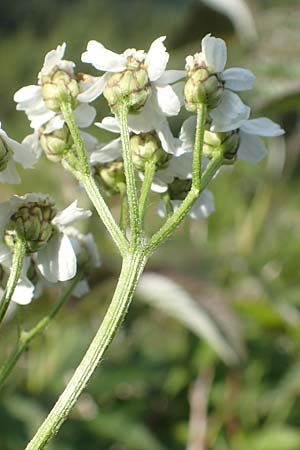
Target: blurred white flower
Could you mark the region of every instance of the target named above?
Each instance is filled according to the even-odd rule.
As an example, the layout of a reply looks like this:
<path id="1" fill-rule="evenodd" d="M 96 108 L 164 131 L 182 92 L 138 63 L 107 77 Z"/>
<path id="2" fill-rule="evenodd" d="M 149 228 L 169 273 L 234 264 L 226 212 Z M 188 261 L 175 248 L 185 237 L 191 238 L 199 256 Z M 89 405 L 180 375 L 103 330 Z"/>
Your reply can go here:
<path id="1" fill-rule="evenodd" d="M 17 184 L 21 182 L 19 175 L 17 171 L 15 162 L 20 163 L 25 169 L 32 168 L 37 161 L 37 157 L 29 146 L 24 143 L 21 144 L 10 138 L 2 128 L 0 123 L 0 183 Z"/>
<path id="2" fill-rule="evenodd" d="M 188 214 L 192 219 L 196 220 L 200 220 L 207 219 L 215 210 L 214 198 L 212 192 L 206 189 L 201 194 L 195 202 L 192 207 Z M 158 206 L 158 213 L 160 217 L 167 217 L 167 210 L 165 202 L 161 200 Z M 170 202 L 172 206 L 173 212 L 176 212 L 182 203 L 184 199 L 172 199 L 171 197 Z"/>
<path id="3" fill-rule="evenodd" d="M 237 154 L 238 158 L 244 160 L 248 161 L 252 163 L 256 163 L 265 157 L 267 150 L 261 138 L 268 137 L 277 137 L 283 135 L 285 132 L 278 124 L 267 118 L 263 117 L 259 118 L 245 121 L 242 125 L 239 130 L 240 138 L 240 143 Z"/>

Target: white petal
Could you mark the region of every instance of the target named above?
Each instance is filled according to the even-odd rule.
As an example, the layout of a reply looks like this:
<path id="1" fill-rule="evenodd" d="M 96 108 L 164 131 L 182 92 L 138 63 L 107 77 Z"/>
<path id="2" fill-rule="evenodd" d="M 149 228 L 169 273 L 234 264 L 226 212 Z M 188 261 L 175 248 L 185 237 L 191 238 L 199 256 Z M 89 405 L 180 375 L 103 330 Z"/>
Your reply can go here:
<path id="1" fill-rule="evenodd" d="M 86 295 L 90 292 L 90 289 L 88 284 L 86 280 L 83 280 L 79 282 L 73 292 L 73 295 L 78 298 L 80 298 Z"/>
<path id="2" fill-rule="evenodd" d="M 210 191 L 206 190 L 204 190 L 194 204 L 189 214 L 189 216 L 193 219 L 200 220 L 208 218 L 210 214 L 212 214 L 215 210 L 214 199 L 213 195 Z"/>
<path id="3" fill-rule="evenodd" d="M 69 238 L 66 235 L 58 234 L 53 236 L 44 248 L 39 251 L 37 255 L 37 266 L 43 276 L 50 282 L 55 283 L 58 281 L 67 281 L 75 276 L 77 268 L 76 256 Z"/>
<path id="4" fill-rule="evenodd" d="M 49 74 L 54 67 L 57 66 L 62 59 L 64 55 L 66 47 L 66 43 L 61 44 L 63 45 L 58 45 L 56 49 L 51 51 L 46 54 L 41 72 L 44 76 L 45 75 Z"/>
<path id="5" fill-rule="evenodd" d="M 153 182 L 151 186 L 151 190 L 154 192 L 159 193 L 163 193 L 167 191 L 168 187 L 168 185 L 163 181 L 165 180 L 160 179 L 159 174 L 159 170 L 155 175 Z M 170 183 L 172 181 L 171 179 Z"/>
<path id="6" fill-rule="evenodd" d="M 86 149 L 89 154 L 93 151 L 100 145 L 98 139 L 90 134 L 81 130 L 80 129 L 80 133 Z"/>
<path id="7" fill-rule="evenodd" d="M 168 70 L 163 73 L 163 75 L 157 80 L 156 84 L 161 85 L 171 84 L 176 82 L 186 77 L 186 71 L 182 70 Z"/>
<path id="8" fill-rule="evenodd" d="M 284 131 L 278 124 L 267 118 L 261 117 L 263 118 L 259 118 L 246 121 L 242 126 L 241 129 L 247 133 L 263 137 L 276 137 L 281 135 L 285 133 Z"/>
<path id="9" fill-rule="evenodd" d="M 23 139 L 22 144 L 23 144 L 30 147 L 36 156 L 37 159 L 39 159 L 43 151 L 41 145 L 40 147 L 39 138 L 39 133 L 37 132 L 35 132 L 27 136 Z"/>
<path id="10" fill-rule="evenodd" d="M 156 90 L 157 100 L 159 106 L 163 113 L 164 113 L 169 116 L 173 116 L 178 114 L 180 110 L 181 104 L 180 100 L 178 96 L 174 90 L 170 85 L 163 86 L 165 87 L 156 86 Z"/>
<path id="11" fill-rule="evenodd" d="M 11 261 L 12 255 L 10 250 L 4 243 L 0 241 L 0 263 L 6 267 L 9 268 L 11 267 Z"/>
<path id="12" fill-rule="evenodd" d="M 255 164 L 262 160 L 266 156 L 267 151 L 262 141 L 258 137 L 244 132 L 240 129 L 240 135 L 241 139 L 240 146 L 238 150 L 238 158 Z"/>
<path id="13" fill-rule="evenodd" d="M 88 88 L 77 96 L 78 101 L 86 103 L 92 102 L 94 100 L 103 93 L 104 90 L 108 81 L 110 75 L 111 74 L 107 73 L 101 77 L 97 78 Z"/>
<path id="14" fill-rule="evenodd" d="M 34 286 L 27 277 L 22 277 L 18 282 L 16 288 L 12 297 L 12 301 L 21 305 L 25 305 L 29 304 L 32 300 L 34 295 Z"/>
<path id="15" fill-rule="evenodd" d="M 86 63 L 91 63 L 96 69 L 104 71 L 113 72 L 119 72 L 124 71 L 126 67 L 127 59 L 122 55 L 117 54 L 107 49 L 100 43 L 93 40 L 88 42 L 87 51 L 82 54 L 82 61 Z"/>
<path id="16" fill-rule="evenodd" d="M 91 125 L 93 122 L 96 116 L 96 112 L 95 108 L 87 104 L 84 103 L 80 105 L 74 110 L 74 115 L 77 125 L 81 128 L 85 128 Z"/>
<path id="17" fill-rule="evenodd" d="M 225 90 L 223 94 L 223 98 L 220 104 L 217 108 L 213 109 L 210 113 L 210 115 L 213 120 L 211 128 L 212 131 L 227 132 L 238 128 L 249 118 L 250 112 L 250 107 L 246 106 L 241 100 L 239 96 L 231 91 Z"/>
<path id="18" fill-rule="evenodd" d="M 30 101 L 40 95 L 41 91 L 41 87 L 36 85 L 30 85 L 21 88 L 15 93 L 13 98 L 16 103 L 17 101 L 17 103 Z"/>
<path id="19" fill-rule="evenodd" d="M 77 207 L 78 201 L 76 200 L 72 203 L 66 208 L 57 214 L 55 218 L 53 219 L 52 223 L 60 227 L 64 227 L 69 225 L 80 219 L 87 218 L 91 216 L 91 211 L 80 208 Z"/>
<path id="20" fill-rule="evenodd" d="M 14 160 L 21 164 L 25 169 L 27 169 L 31 168 L 36 164 L 37 160 L 37 156 L 33 151 L 31 147 L 28 144 L 24 143 L 21 144 L 12 139 L 7 136 L 6 136 L 5 140 L 10 148 L 12 149 L 13 153 Z"/>
<path id="21" fill-rule="evenodd" d="M 34 130 L 38 130 L 40 128 L 46 123 L 52 119 L 56 114 L 54 111 L 49 111 L 45 109 L 45 110 L 43 113 L 39 114 L 28 114 L 28 118 L 31 120 L 30 127 L 34 129 Z"/>
<path id="22" fill-rule="evenodd" d="M 167 170 L 171 173 L 173 174 L 173 178 L 175 178 L 186 179 L 191 178 L 192 172 L 193 152 L 188 152 L 190 153 L 185 153 L 177 157 L 173 157 L 170 161 Z"/>
<path id="23" fill-rule="evenodd" d="M 162 118 L 162 112 L 158 105 L 156 95 L 151 95 L 145 105 L 142 109 L 138 114 L 133 114 L 128 116 L 128 124 L 131 130 L 136 133 L 152 131 L 157 127 L 159 127 L 159 124 Z"/>
<path id="24" fill-rule="evenodd" d="M 165 119 L 161 121 L 161 122 L 156 130 L 157 133 L 162 145 L 162 148 L 168 153 L 173 154 L 177 154 L 178 146 L 178 139 L 175 138 L 172 133 L 167 120 Z"/>
<path id="25" fill-rule="evenodd" d="M 59 114 L 57 114 L 48 122 L 44 129 L 43 134 L 49 134 L 57 130 L 61 129 L 64 125 L 65 122 L 63 117 Z"/>
<path id="26" fill-rule="evenodd" d="M 215 72 L 222 72 L 225 66 L 227 58 L 227 50 L 225 42 L 222 39 L 213 37 L 207 34 L 202 40 L 202 49 L 203 55 L 206 65 L 210 68 Z"/>
<path id="27" fill-rule="evenodd" d="M 180 150 L 182 153 L 185 152 L 192 152 L 194 148 L 195 137 L 196 127 L 196 122 L 197 120 L 195 114 L 184 121 L 180 131 L 179 138 L 181 142 Z"/>
<path id="28" fill-rule="evenodd" d="M 244 91 L 252 89 L 256 79 L 255 75 L 249 70 L 241 68 L 231 68 L 224 71 L 221 78 L 225 81 L 225 87 L 234 91 Z"/>
<path id="29" fill-rule="evenodd" d="M 122 146 L 121 139 L 119 138 L 112 141 L 106 145 L 93 152 L 90 157 L 90 159 L 91 163 L 95 163 L 97 162 L 102 163 L 106 163 L 122 158 Z"/>
<path id="30" fill-rule="evenodd" d="M 151 45 L 146 57 L 145 63 L 148 67 L 148 74 L 150 81 L 156 81 L 162 76 L 164 72 L 169 59 L 169 56 L 163 43 L 167 37 L 163 36 L 156 39 Z"/>
<path id="31" fill-rule="evenodd" d="M 14 184 L 18 184 L 22 181 L 17 171 L 16 166 L 13 160 L 11 158 L 8 162 L 6 169 L 2 171 L 0 171 L 0 183 Z"/>
<path id="32" fill-rule="evenodd" d="M 100 123 L 98 122 L 95 123 L 96 126 L 100 128 L 111 132 L 114 133 L 120 134 L 120 125 L 118 119 L 114 117 L 105 117 Z"/>

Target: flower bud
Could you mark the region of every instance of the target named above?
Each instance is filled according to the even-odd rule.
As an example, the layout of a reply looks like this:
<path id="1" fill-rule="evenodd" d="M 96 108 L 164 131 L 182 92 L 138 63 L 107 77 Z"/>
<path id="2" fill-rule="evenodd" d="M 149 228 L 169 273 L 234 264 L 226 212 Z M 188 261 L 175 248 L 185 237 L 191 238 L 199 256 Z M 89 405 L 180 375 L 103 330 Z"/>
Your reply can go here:
<path id="1" fill-rule="evenodd" d="M 120 193 L 120 189 L 121 185 L 125 185 L 126 181 L 124 171 L 124 165 L 123 161 L 115 161 L 103 164 L 98 164 L 94 166 L 94 174 L 95 178 L 99 185 L 103 187 L 108 194 L 112 195 L 116 195 Z"/>
<path id="2" fill-rule="evenodd" d="M 10 221 L 5 230 L 4 239 L 5 243 L 12 249 L 14 248 L 16 234 L 21 235 L 26 243 L 26 254 L 29 255 L 44 247 L 55 232 L 55 227 L 51 222 L 57 213 L 53 203 L 50 199 L 46 198 L 47 199 L 37 202 L 29 202 L 20 206 L 14 214 L 10 217 Z"/>
<path id="3" fill-rule="evenodd" d="M 79 93 L 79 86 L 72 72 L 62 70 L 55 68 L 57 69 L 53 71 L 48 75 L 44 75 L 41 80 L 42 88 L 42 93 L 45 104 L 47 108 L 53 111 L 58 112 L 60 111 L 60 98 L 62 91 L 68 94 L 72 102 L 73 110 L 77 105 L 76 98 Z"/>
<path id="4" fill-rule="evenodd" d="M 150 132 L 131 136 L 130 141 L 134 166 L 138 170 L 144 172 L 146 163 L 149 162 L 154 162 L 157 169 L 162 169 L 167 163 L 170 157 L 163 149 L 160 141 L 158 137 L 155 132 Z"/>
<path id="5" fill-rule="evenodd" d="M 186 61 L 187 79 L 184 90 L 186 109 L 193 112 L 197 110 L 197 105 L 202 104 L 206 104 L 208 108 L 216 108 L 221 101 L 224 88 L 223 86 L 223 82 L 219 80 L 217 74 L 211 71 L 206 65 L 200 54 L 189 56 Z"/>
<path id="6" fill-rule="evenodd" d="M 191 189 L 192 181 L 191 179 L 185 179 L 185 180 L 177 178 L 174 178 L 174 179 L 171 184 L 168 185 L 168 193 L 171 201 L 172 200 L 184 200 L 187 195 Z"/>
<path id="7" fill-rule="evenodd" d="M 235 131 L 225 133 L 217 132 L 213 132 L 206 130 L 204 134 L 204 139 L 203 154 L 210 159 L 218 152 L 222 152 L 225 159 L 224 163 L 229 164 L 233 163 L 235 161 L 240 142 L 240 136 L 238 130 L 233 130 Z"/>
<path id="8" fill-rule="evenodd" d="M 40 137 L 40 143 L 48 159 L 54 162 L 59 162 L 67 152 L 71 150 L 73 145 L 73 140 L 70 133 L 69 128 L 65 125 L 60 129 L 54 131 L 54 132 L 47 134 L 42 133 Z"/>
<path id="9" fill-rule="evenodd" d="M 127 68 L 122 72 L 116 73 L 111 75 L 104 91 L 104 95 L 113 113 L 117 111 L 119 103 L 125 100 L 127 104 L 129 113 L 137 113 L 145 104 L 150 95 L 151 91 L 150 82 L 148 77 L 148 73 L 144 64 L 144 59 L 145 57 L 144 52 L 133 49 L 129 49 L 124 54 L 127 58 Z"/>
<path id="10" fill-rule="evenodd" d="M 7 167 L 7 165 L 11 156 L 12 156 L 12 152 L 11 150 L 4 139 L 0 136 L 0 172 L 5 170 Z"/>

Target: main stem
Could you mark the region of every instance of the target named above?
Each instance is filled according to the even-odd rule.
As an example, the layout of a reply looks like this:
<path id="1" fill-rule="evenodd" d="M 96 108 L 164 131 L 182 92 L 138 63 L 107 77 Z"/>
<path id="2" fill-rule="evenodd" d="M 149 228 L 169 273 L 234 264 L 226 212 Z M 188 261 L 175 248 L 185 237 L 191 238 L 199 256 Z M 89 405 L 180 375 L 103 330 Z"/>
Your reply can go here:
<path id="1" fill-rule="evenodd" d="M 0 308 L 0 323 L 1 323 L 5 315 L 10 303 L 17 285 L 19 278 L 21 273 L 23 260 L 25 255 L 25 243 L 23 238 L 17 235 L 16 240 L 13 252 L 12 265 L 10 273 L 4 293 L 1 301 Z"/>
<path id="2" fill-rule="evenodd" d="M 80 275 L 77 275 L 75 279 L 72 282 L 69 287 L 53 307 L 49 314 L 41 319 L 37 324 L 28 331 L 21 331 L 20 335 L 19 340 L 13 352 L 5 363 L 0 370 L 0 390 L 1 390 L 6 380 L 11 372 L 14 368 L 23 352 L 25 351 L 30 343 L 35 337 L 39 335 L 47 328 L 49 324 L 57 314 L 61 308 L 66 302 L 70 297 L 76 286 L 80 280 Z"/>
<path id="3" fill-rule="evenodd" d="M 126 102 L 121 102 L 118 108 L 118 116 L 120 123 L 121 137 L 123 150 L 124 168 L 126 179 L 127 196 L 130 220 L 131 238 L 131 243 L 133 249 L 136 245 L 137 244 L 141 234 L 141 230 L 138 201 L 136 184 L 133 161 L 132 157 L 128 124 L 128 108 Z"/>
<path id="4" fill-rule="evenodd" d="M 67 418 L 70 412 L 98 365 L 123 321 L 129 306 L 137 283 L 146 263 L 146 258 L 143 252 L 134 252 L 123 260 L 122 268 L 117 286 L 111 303 L 100 327 L 85 355 L 68 384 L 51 411 L 33 438 L 27 446 L 25 450 L 39 450 L 44 449 L 48 442 L 58 431 L 60 427 Z"/>

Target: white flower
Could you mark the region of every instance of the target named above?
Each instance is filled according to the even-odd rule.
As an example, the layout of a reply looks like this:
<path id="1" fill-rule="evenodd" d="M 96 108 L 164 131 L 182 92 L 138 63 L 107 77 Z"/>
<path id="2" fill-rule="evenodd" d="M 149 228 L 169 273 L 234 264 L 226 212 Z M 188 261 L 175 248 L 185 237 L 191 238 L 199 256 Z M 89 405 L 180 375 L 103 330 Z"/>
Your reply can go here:
<path id="1" fill-rule="evenodd" d="M 170 154 L 178 155 L 179 140 L 173 136 L 170 127 L 166 118 L 163 118 L 158 128 L 150 128 L 147 132 L 155 131 L 161 143 L 163 150 Z M 113 141 L 101 147 L 95 152 L 91 154 L 91 162 L 109 162 L 122 156 L 122 147 L 121 138 L 118 138 Z M 118 119 L 113 117 L 105 117 L 100 123 L 96 121 L 95 125 L 102 129 L 116 134 L 120 134 L 120 125 Z M 142 131 L 130 126 L 128 131 L 138 134 Z M 110 161 L 102 159 L 106 157 L 103 155 L 107 155 L 107 158 L 111 157 Z"/>
<path id="2" fill-rule="evenodd" d="M 210 35 L 206 35 L 202 40 L 201 47 L 201 52 L 193 56 L 188 56 L 186 60 L 186 68 L 188 71 L 203 65 L 207 68 L 210 74 L 215 74 L 217 78 L 224 86 L 224 90 L 220 104 L 215 108 L 209 111 L 210 116 L 212 120 L 212 131 L 226 132 L 238 128 L 245 120 L 249 118 L 250 112 L 250 108 L 243 103 L 238 95 L 234 91 L 238 92 L 248 90 L 252 88 L 255 81 L 255 77 L 252 72 L 246 69 L 238 68 L 232 68 L 224 70 L 227 59 L 227 50 L 225 42 L 221 38 L 216 38 Z"/>
<path id="3" fill-rule="evenodd" d="M 237 155 L 239 159 L 248 161 L 252 163 L 256 163 L 265 157 L 267 151 L 263 141 L 259 138 L 264 137 L 277 137 L 283 135 L 285 132 L 278 124 L 267 118 L 260 118 L 249 120 L 243 123 L 239 130 L 240 136 L 240 143 Z"/>
<path id="4" fill-rule="evenodd" d="M 72 227 L 67 227 L 66 232 L 70 239 L 78 261 L 79 261 L 79 268 L 81 265 L 85 275 L 89 272 L 100 267 L 101 265 L 101 260 L 95 239 L 91 233 L 85 234 L 87 235 L 81 233 L 76 229 Z M 90 292 L 90 288 L 87 279 L 83 278 L 78 284 L 75 289 L 73 293 L 76 297 L 82 297 Z"/>
<path id="5" fill-rule="evenodd" d="M 43 66 L 38 76 L 38 85 L 30 85 L 22 88 L 17 91 L 14 96 L 14 101 L 17 102 L 17 109 L 25 112 L 31 122 L 30 127 L 36 130 L 47 124 L 46 134 L 63 127 L 64 120 L 61 114 L 47 108 L 43 97 L 42 86 L 42 78 L 57 69 L 68 73 L 73 77 L 75 64 L 73 62 L 62 59 L 64 55 L 66 47 L 65 43 L 61 44 L 55 49 L 46 54 Z M 84 128 L 90 126 L 95 117 L 96 113 L 94 108 L 85 104 L 79 104 L 74 111 L 74 115 L 76 119 L 78 126 Z"/>
<path id="6" fill-rule="evenodd" d="M 244 121 L 238 129 L 240 141 L 237 151 L 237 156 L 239 159 L 248 161 L 252 163 L 256 163 L 263 159 L 267 152 L 266 148 L 261 138 L 268 137 L 277 137 L 283 135 L 284 131 L 278 124 L 267 118 L 263 117 Z M 181 129 L 179 138 L 181 142 L 179 148 L 179 152 L 192 152 L 194 147 L 195 134 L 196 130 L 196 117 L 191 115 L 184 123 Z M 207 165 L 207 159 L 204 157 L 204 164 Z M 213 131 L 211 126 L 210 130 Z"/>
<path id="7" fill-rule="evenodd" d="M 192 207 L 188 214 L 192 219 L 199 220 L 207 219 L 215 210 L 214 198 L 212 192 L 208 190 L 204 190 L 195 202 Z M 158 206 L 158 213 L 160 217 L 167 217 L 167 212 L 165 204 L 161 199 Z M 183 200 L 177 200 L 171 199 L 170 202 L 175 213 L 182 203 Z"/>
<path id="8" fill-rule="evenodd" d="M 151 94 L 145 105 L 142 109 L 139 114 L 129 116 L 129 124 L 132 129 L 142 132 L 146 132 L 158 128 L 162 116 L 173 116 L 178 114 L 182 103 L 182 99 L 180 93 L 182 89 L 182 84 L 170 86 L 170 83 L 174 83 L 184 77 L 184 71 L 175 70 L 165 71 L 169 56 L 163 43 L 166 37 L 160 37 L 152 43 L 148 52 L 146 53 L 140 50 L 130 49 L 121 54 L 117 54 L 107 49 L 100 43 L 96 41 L 90 41 L 87 47 L 87 51 L 82 54 L 82 62 L 90 63 L 97 69 L 106 72 L 102 77 L 95 79 L 89 88 L 84 92 L 78 95 L 78 99 L 83 102 L 88 102 L 92 101 L 102 94 L 106 87 L 111 74 L 125 71 L 131 63 L 132 60 L 137 62 L 143 66 L 147 72 L 151 89 Z"/>
<path id="9" fill-rule="evenodd" d="M 77 207 L 77 201 L 75 201 L 68 207 L 59 213 L 53 218 L 55 211 L 53 201 L 48 196 L 41 194 L 28 194 L 22 197 L 15 196 L 9 201 L 0 205 L 0 263 L 10 268 L 11 262 L 11 250 L 6 244 L 5 237 L 7 232 L 7 228 L 14 220 L 15 214 L 22 214 L 23 209 L 29 208 L 30 214 L 36 208 L 40 210 L 40 215 L 36 215 L 34 219 L 41 216 L 40 222 L 41 226 L 35 231 L 30 230 L 31 234 L 35 232 L 37 241 L 30 242 L 26 241 L 27 250 L 27 254 L 34 258 L 37 266 L 40 272 L 49 282 L 54 283 L 58 281 L 67 281 L 75 276 L 77 268 L 76 255 L 70 240 L 66 232 L 67 227 L 79 219 L 90 217 L 91 212 Z M 41 241 L 42 238 L 45 234 L 45 228 L 44 224 L 52 231 Z M 26 212 L 22 220 L 25 222 L 30 219 Z M 29 264 L 26 256 L 24 264 Z"/>
<path id="10" fill-rule="evenodd" d="M 0 123 L 0 183 L 16 184 L 20 183 L 20 178 L 17 171 L 15 162 L 20 163 L 25 169 L 32 168 L 37 161 L 37 159 L 34 153 L 29 146 L 23 143 L 21 144 L 10 138 L 2 128 Z"/>

